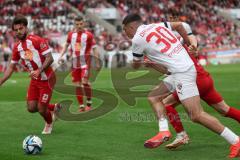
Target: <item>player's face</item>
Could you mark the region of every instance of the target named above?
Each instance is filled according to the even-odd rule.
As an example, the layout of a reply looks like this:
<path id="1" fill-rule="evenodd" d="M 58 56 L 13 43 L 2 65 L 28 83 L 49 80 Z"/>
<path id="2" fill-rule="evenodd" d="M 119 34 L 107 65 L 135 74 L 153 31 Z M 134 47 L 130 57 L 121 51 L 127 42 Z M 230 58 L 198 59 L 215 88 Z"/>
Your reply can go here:
<path id="1" fill-rule="evenodd" d="M 178 16 L 174 16 L 170 15 L 168 18 L 170 22 L 175 22 L 179 21 L 179 17 Z"/>
<path id="2" fill-rule="evenodd" d="M 126 24 L 128 25 L 124 25 L 123 28 L 123 29 L 128 37 L 128 38 L 132 39 L 133 38 L 136 31 L 135 32 L 136 29 L 130 24 Z"/>
<path id="3" fill-rule="evenodd" d="M 27 27 L 22 24 L 17 24 L 13 26 L 13 31 L 14 31 L 16 36 L 17 36 L 18 39 L 23 40 L 26 38 L 27 32 Z"/>
<path id="4" fill-rule="evenodd" d="M 84 21 L 75 21 L 75 27 L 77 31 L 82 31 L 83 30 L 85 25 Z"/>

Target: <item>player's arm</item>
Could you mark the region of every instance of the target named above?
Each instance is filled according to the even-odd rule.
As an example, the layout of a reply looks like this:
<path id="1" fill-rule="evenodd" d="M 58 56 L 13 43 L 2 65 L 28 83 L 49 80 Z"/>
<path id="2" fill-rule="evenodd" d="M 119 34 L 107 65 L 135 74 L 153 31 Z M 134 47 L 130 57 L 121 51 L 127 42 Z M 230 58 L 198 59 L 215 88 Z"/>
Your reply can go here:
<path id="1" fill-rule="evenodd" d="M 141 67 L 143 63 L 143 61 L 144 53 L 143 55 L 144 50 L 144 46 L 145 45 L 141 44 L 141 40 L 137 41 L 138 40 L 133 40 L 132 43 L 132 50 L 133 54 L 132 52 L 133 57 L 132 68 L 137 69 Z"/>
<path id="2" fill-rule="evenodd" d="M 13 49 L 12 56 L 10 64 L 7 69 L 4 73 L 3 77 L 0 79 L 0 85 L 1 85 L 10 78 L 14 70 L 20 59 L 20 56 L 18 51 L 17 50 L 17 46 L 15 45 Z"/>
<path id="3" fill-rule="evenodd" d="M 190 53 L 197 54 L 197 47 L 198 45 L 196 36 L 192 33 L 192 29 L 191 29 L 190 25 L 184 22 L 182 22 L 182 24 L 188 35 L 189 41 L 190 39 L 190 44 L 191 44 L 188 48 L 190 52 Z"/>
<path id="4" fill-rule="evenodd" d="M 150 67 L 161 73 L 169 75 L 171 74 L 168 70 L 167 68 L 162 65 L 156 63 L 152 61 L 146 57 L 144 59 L 144 63 L 146 67 Z"/>
<path id="5" fill-rule="evenodd" d="M 65 54 L 69 45 L 69 44 L 67 41 L 63 46 L 63 48 L 61 52 L 60 53 L 59 60 L 58 58 L 58 63 L 62 63 L 64 54 Z"/>
<path id="6" fill-rule="evenodd" d="M 132 68 L 136 69 L 140 68 L 142 64 L 142 60 L 140 59 L 135 59 L 137 58 L 133 59 L 132 66 Z"/>
<path id="7" fill-rule="evenodd" d="M 95 61 L 96 65 L 96 69 L 98 72 L 101 68 L 101 66 L 100 63 L 101 65 L 100 59 L 100 55 L 98 49 L 98 47 L 96 46 L 94 46 L 93 50 L 93 54 Z"/>
<path id="8" fill-rule="evenodd" d="M 196 55 L 197 55 L 197 45 L 198 47 L 197 39 L 195 35 L 189 35 L 188 38 L 189 36 L 190 44 L 191 44 L 188 48 L 190 53 L 192 53 Z"/>
<path id="9" fill-rule="evenodd" d="M 48 53 L 44 55 L 45 57 L 45 61 L 44 61 L 42 66 L 38 69 L 36 70 L 31 72 L 30 75 L 32 78 L 37 79 L 42 72 L 46 69 L 52 64 L 54 60 L 52 56 L 51 52 Z"/>
<path id="10" fill-rule="evenodd" d="M 54 61 L 53 57 L 52 56 L 51 52 L 46 54 L 45 55 L 45 61 L 44 61 L 42 66 L 39 70 L 41 71 L 39 72 L 42 72 L 50 66 Z"/>
<path id="11" fill-rule="evenodd" d="M 184 41 L 187 45 L 191 45 L 190 40 L 188 36 L 187 32 L 184 27 L 182 23 L 183 22 L 170 22 L 170 23 L 172 30 L 175 30 L 176 31 L 180 34 Z"/>
<path id="12" fill-rule="evenodd" d="M 189 47 L 189 51 L 193 53 L 196 53 L 197 49 L 197 41 L 196 37 L 192 34 L 192 31 L 189 25 L 183 22 L 170 22 L 170 23 L 172 30 L 176 30 L 182 37 L 184 41 Z"/>
<path id="13" fill-rule="evenodd" d="M 3 77 L 0 79 L 0 86 L 6 81 L 10 78 L 13 72 L 15 67 L 16 67 L 16 63 L 10 63 L 10 64 L 7 69 L 4 73 Z"/>

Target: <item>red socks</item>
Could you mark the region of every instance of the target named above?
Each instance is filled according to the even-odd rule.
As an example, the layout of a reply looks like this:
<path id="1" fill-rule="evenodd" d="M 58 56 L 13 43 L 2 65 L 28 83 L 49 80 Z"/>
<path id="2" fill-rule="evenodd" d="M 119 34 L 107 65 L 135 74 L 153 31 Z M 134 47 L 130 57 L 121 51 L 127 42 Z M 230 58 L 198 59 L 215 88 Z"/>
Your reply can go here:
<path id="1" fill-rule="evenodd" d="M 84 91 L 87 98 L 87 100 L 91 100 L 92 96 L 92 92 L 91 85 L 89 84 L 85 84 L 83 85 L 84 87 Z"/>
<path id="2" fill-rule="evenodd" d="M 232 118 L 233 119 L 239 122 L 240 124 L 240 110 L 236 109 L 237 108 L 230 107 L 230 108 L 227 114 L 226 113 L 226 117 Z"/>
<path id="3" fill-rule="evenodd" d="M 48 108 L 50 111 L 54 111 L 55 105 L 56 104 L 48 104 Z"/>
<path id="4" fill-rule="evenodd" d="M 169 120 L 171 124 L 177 133 L 179 133 L 183 131 L 184 131 L 184 129 L 178 113 L 175 109 L 174 106 L 175 105 L 169 105 L 164 108 L 166 108 L 166 112 Z"/>
<path id="5" fill-rule="evenodd" d="M 44 116 L 43 117 L 45 121 L 49 124 L 53 123 L 52 122 L 52 116 L 48 108 L 47 111 L 46 111 Z"/>
<path id="6" fill-rule="evenodd" d="M 76 87 L 76 95 L 79 105 L 82 105 L 83 103 L 83 96 L 82 87 Z"/>

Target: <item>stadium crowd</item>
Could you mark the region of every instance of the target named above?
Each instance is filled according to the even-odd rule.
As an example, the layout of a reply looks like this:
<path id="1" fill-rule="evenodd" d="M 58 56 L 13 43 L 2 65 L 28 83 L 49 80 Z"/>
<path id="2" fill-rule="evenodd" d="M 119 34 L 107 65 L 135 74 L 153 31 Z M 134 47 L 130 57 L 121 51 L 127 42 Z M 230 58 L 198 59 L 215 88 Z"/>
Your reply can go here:
<path id="1" fill-rule="evenodd" d="M 231 21 L 219 16 L 216 9 L 217 7 L 230 8 L 239 7 L 239 3 L 235 0 L 225 1 L 213 0 L 209 0 L 205 2 L 201 1 L 188 1 L 186 4 L 186 0 L 137 0 L 139 1 L 127 0 L 68 0 L 67 2 L 78 9 L 80 12 L 84 13 L 87 8 L 101 8 L 116 7 L 122 18 L 129 13 L 140 13 L 146 23 L 164 21 L 168 20 L 170 16 L 177 16 L 182 21 L 189 23 L 197 36 L 200 48 L 236 48 L 240 46 L 240 28 Z M 73 28 L 73 18 L 75 15 L 64 1 L 52 0 L 41 1 L 39 0 L 20 0 L 8 1 L 0 0 L 0 13 L 2 17 L 0 20 L 0 51 L 9 54 L 14 40 L 13 34 L 10 27 L 13 16 L 17 14 L 23 14 L 28 16 L 31 20 L 31 29 L 33 33 L 43 35 L 48 40 L 50 45 L 54 50 L 55 52 L 59 52 L 62 44 L 59 44 L 59 41 L 50 37 L 64 37 L 67 32 Z M 124 35 L 113 36 L 104 28 L 94 22 L 89 21 L 89 29 L 93 31 L 95 35 L 97 43 L 103 48 L 109 42 L 117 43 L 121 40 L 126 39 Z"/>

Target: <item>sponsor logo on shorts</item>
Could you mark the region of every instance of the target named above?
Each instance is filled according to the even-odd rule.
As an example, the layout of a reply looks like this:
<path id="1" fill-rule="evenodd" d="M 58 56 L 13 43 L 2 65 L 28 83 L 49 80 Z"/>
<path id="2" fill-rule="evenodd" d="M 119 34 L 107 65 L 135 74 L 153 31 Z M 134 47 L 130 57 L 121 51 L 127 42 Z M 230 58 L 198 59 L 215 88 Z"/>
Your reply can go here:
<path id="1" fill-rule="evenodd" d="M 43 94 L 42 98 L 42 102 L 45 103 L 48 101 L 49 95 L 47 94 Z"/>

